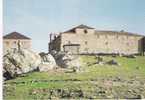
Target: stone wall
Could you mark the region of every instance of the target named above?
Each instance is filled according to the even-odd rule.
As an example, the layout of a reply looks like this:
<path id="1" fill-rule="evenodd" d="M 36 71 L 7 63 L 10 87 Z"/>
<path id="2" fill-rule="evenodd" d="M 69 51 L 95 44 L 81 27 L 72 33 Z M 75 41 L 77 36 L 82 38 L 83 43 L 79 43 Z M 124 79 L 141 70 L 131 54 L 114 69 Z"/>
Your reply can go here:
<path id="1" fill-rule="evenodd" d="M 62 38 L 61 49 L 63 52 L 63 45 L 70 43 L 73 44 L 80 44 L 80 53 L 121 53 L 126 54 L 139 53 L 141 50 L 141 46 L 140 39 L 142 38 L 141 36 L 125 35 L 109 34 L 94 34 L 93 32 L 89 33 L 83 33 L 83 31 L 79 32 L 81 33 L 72 34 L 74 33 L 65 33 L 61 35 Z"/>
<path id="2" fill-rule="evenodd" d="M 61 37 L 59 35 L 58 37 L 49 43 L 49 52 L 52 50 L 61 51 L 60 44 L 61 46 Z"/>
<path id="3" fill-rule="evenodd" d="M 31 40 L 23 39 L 4 39 L 3 42 L 3 49 L 4 53 L 8 50 L 12 48 L 17 48 L 18 44 L 18 42 L 19 40 L 21 44 L 21 48 L 27 49 L 31 49 L 32 45 L 31 47 L 32 43 L 31 45 Z"/>

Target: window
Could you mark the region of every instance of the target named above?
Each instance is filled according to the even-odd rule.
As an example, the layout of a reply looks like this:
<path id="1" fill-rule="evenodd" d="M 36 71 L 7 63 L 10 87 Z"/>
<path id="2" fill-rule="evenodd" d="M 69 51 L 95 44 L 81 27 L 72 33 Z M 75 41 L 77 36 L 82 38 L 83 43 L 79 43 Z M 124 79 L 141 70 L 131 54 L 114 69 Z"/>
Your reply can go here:
<path id="1" fill-rule="evenodd" d="M 87 30 L 85 28 L 84 33 L 87 34 Z"/>
<path id="2" fill-rule="evenodd" d="M 108 38 L 107 34 L 106 36 L 105 34 L 105 38 Z"/>
<path id="3" fill-rule="evenodd" d="M 105 42 L 106 45 L 108 45 L 108 42 Z"/>
<path id="4" fill-rule="evenodd" d="M 16 44 L 16 41 L 12 42 L 15 44 Z"/>
<path id="5" fill-rule="evenodd" d="M 12 45 L 13 48 L 17 48 L 17 42 L 15 40 L 13 43 L 13 47 Z"/>
<path id="6" fill-rule="evenodd" d="M 101 36 L 97 35 L 98 38 Z"/>
<path id="7" fill-rule="evenodd" d="M 69 42 L 68 40 L 68 44 L 71 44 L 70 40 Z"/>
<path id="8" fill-rule="evenodd" d="M 86 40 L 85 42 L 86 46 L 88 43 Z"/>

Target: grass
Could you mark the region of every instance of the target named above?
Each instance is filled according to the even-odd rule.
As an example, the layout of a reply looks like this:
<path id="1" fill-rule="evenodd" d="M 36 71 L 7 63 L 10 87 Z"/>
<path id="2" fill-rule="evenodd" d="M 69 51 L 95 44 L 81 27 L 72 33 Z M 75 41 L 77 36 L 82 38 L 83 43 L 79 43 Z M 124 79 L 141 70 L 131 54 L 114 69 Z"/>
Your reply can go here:
<path id="1" fill-rule="evenodd" d="M 81 88 L 82 90 L 87 91 L 92 91 L 105 83 L 103 83 L 102 79 L 108 79 L 106 78 L 113 79 L 119 77 L 124 80 L 132 80 L 134 79 L 140 82 L 145 82 L 145 57 L 143 56 L 137 56 L 136 58 L 116 57 L 114 58 L 110 56 L 103 56 L 103 59 L 106 61 L 110 61 L 108 60 L 115 59 L 118 63 L 119 61 L 120 66 L 110 65 L 99 65 L 93 64 L 95 65 L 88 66 L 88 63 L 91 64 L 96 62 L 96 60 L 95 56 L 81 56 L 81 57 L 83 64 L 82 69 L 85 71 L 78 73 L 69 73 L 53 71 L 45 72 L 35 72 L 26 74 L 24 77 L 18 77 L 18 78 L 6 81 L 4 85 L 5 85 L 4 91 L 4 99 L 9 100 L 13 100 L 11 99 L 17 100 L 15 99 L 24 100 L 30 100 L 34 99 L 34 98 L 39 100 L 42 97 L 47 98 L 49 97 L 48 94 L 42 93 L 41 92 L 36 95 L 30 95 L 31 91 L 35 89 L 71 89 L 76 90 Z M 113 87 L 114 89 L 118 89 L 117 87 Z M 98 83 L 100 82 L 101 84 Z"/>

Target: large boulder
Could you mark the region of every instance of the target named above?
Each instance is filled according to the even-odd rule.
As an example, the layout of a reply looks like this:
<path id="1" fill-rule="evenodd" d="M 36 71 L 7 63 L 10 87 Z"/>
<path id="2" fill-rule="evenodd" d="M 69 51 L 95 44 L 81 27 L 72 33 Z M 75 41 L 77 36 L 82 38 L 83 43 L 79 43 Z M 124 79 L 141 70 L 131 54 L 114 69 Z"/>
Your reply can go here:
<path id="1" fill-rule="evenodd" d="M 43 53 L 38 54 L 41 56 L 41 61 L 42 59 L 41 65 L 40 63 L 38 68 L 40 72 L 43 72 L 51 70 L 57 68 L 57 66 L 54 58 L 51 54 Z"/>
<path id="2" fill-rule="evenodd" d="M 4 55 L 3 60 L 4 77 L 8 78 L 6 79 L 12 78 L 20 74 L 26 73 L 32 71 L 36 70 L 38 66 L 41 62 L 41 57 L 36 53 L 30 50 L 26 49 L 12 49 L 10 50 Z"/>
<path id="3" fill-rule="evenodd" d="M 71 53 L 67 52 L 68 53 L 62 52 L 58 52 L 58 53 L 54 55 L 56 62 L 60 67 L 65 68 L 70 68 L 74 70 L 75 71 L 79 71 L 81 66 L 81 60 L 79 56 L 77 55 L 72 55 Z"/>

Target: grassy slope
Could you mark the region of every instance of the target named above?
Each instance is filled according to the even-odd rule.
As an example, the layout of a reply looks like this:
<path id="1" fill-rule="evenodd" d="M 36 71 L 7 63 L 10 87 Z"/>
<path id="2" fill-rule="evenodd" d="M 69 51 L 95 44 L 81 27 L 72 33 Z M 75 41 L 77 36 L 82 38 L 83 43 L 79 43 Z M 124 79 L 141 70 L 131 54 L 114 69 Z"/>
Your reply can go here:
<path id="1" fill-rule="evenodd" d="M 6 91 L 4 95 L 5 99 L 24 99 L 28 100 L 28 98 L 30 99 L 39 98 L 43 95 L 44 97 L 45 95 L 47 99 L 48 98 L 47 95 L 39 93 L 40 94 L 34 95 L 30 95 L 30 91 L 32 91 L 35 89 L 63 89 L 75 89 L 80 88 L 83 90 L 90 90 L 92 89 L 97 85 L 91 82 L 92 81 L 100 82 L 96 80 L 104 79 L 117 77 L 121 77 L 122 79 L 127 80 L 134 79 L 134 77 L 137 77 L 136 81 L 137 80 L 145 82 L 145 57 L 141 57 L 139 56 L 136 58 L 135 59 L 122 57 L 118 57 L 114 58 L 110 57 L 103 57 L 105 60 L 106 61 L 113 59 L 117 60 L 120 64 L 120 66 L 116 66 L 104 65 L 103 66 L 99 65 L 93 65 L 89 66 L 86 64 L 91 64 L 95 62 L 96 61 L 94 56 L 82 56 L 82 59 L 84 63 L 85 61 L 83 68 L 84 72 L 76 73 L 72 73 L 56 72 L 52 72 L 54 71 L 39 73 L 41 72 L 35 72 L 27 74 L 25 77 L 19 77 L 15 79 L 4 82 L 7 87 L 5 90 Z M 137 68 L 138 66 L 138 70 Z"/>

